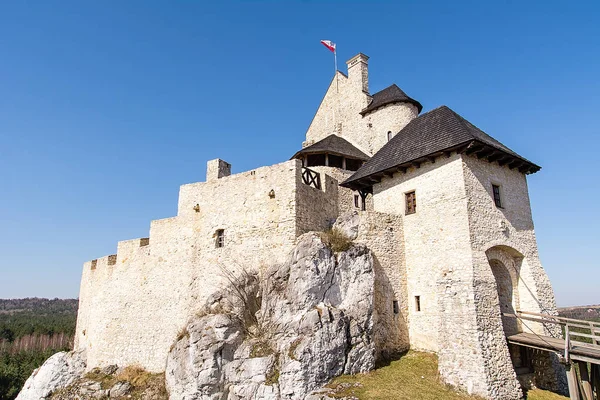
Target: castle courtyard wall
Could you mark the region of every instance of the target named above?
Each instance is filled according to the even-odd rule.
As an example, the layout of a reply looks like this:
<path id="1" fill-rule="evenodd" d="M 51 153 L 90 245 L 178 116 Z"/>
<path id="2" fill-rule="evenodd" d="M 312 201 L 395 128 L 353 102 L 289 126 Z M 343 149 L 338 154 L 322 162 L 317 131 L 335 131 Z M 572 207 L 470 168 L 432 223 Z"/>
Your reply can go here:
<path id="1" fill-rule="evenodd" d="M 335 185 L 326 184 L 323 191 L 302 184 L 302 169 L 300 160 L 292 160 L 284 163 L 201 183 L 183 185 L 180 190 L 178 213 L 176 217 L 152 221 L 149 240 L 141 239 L 119 242 L 117 254 L 85 263 L 82 279 L 75 348 L 87 351 L 87 365 L 89 369 L 112 364 L 123 365 L 137 364 L 153 372 L 164 371 L 167 352 L 190 317 L 200 309 L 211 294 L 224 286 L 223 268 L 230 270 L 240 267 L 250 269 L 267 267 L 284 259 L 292 248 L 299 231 L 324 229 L 337 214 Z M 224 230 L 225 247 L 217 248 L 215 233 L 219 228 Z M 309 205 L 325 211 L 302 216 L 309 209 Z"/>

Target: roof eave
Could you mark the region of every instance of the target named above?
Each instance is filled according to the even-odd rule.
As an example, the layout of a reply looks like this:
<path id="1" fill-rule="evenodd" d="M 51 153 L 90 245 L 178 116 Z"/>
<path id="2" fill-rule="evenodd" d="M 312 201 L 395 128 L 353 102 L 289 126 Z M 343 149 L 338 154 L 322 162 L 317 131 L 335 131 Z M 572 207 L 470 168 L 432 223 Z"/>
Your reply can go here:
<path id="1" fill-rule="evenodd" d="M 413 167 L 420 168 L 420 165 L 425 162 L 435 162 L 436 158 L 444 155 L 449 157 L 452 152 L 461 154 L 472 155 L 480 159 L 485 159 L 490 162 L 496 162 L 501 166 L 505 165 L 512 169 L 518 169 L 518 171 L 527 175 L 535 173 L 541 170 L 541 167 L 517 155 L 510 154 L 503 150 L 488 145 L 476 140 L 473 140 L 433 153 L 381 170 L 365 176 L 354 179 L 352 176 L 340 184 L 340 186 L 356 190 L 363 190 L 368 187 L 372 187 L 376 183 L 380 183 L 382 178 L 386 176 L 392 177 L 394 173 L 399 172 L 405 173 L 408 168 Z"/>

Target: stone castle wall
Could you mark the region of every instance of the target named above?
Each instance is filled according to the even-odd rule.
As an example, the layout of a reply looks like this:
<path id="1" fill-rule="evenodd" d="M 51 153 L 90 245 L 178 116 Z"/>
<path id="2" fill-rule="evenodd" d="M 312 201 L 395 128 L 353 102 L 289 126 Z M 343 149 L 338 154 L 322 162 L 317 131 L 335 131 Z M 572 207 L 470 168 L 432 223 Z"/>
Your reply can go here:
<path id="1" fill-rule="evenodd" d="M 387 359 L 409 348 L 407 281 L 405 258 L 403 223 L 401 216 L 370 211 L 358 212 L 358 230 L 356 242 L 364 244 L 371 250 L 374 260 L 375 284 L 374 288 L 375 294 L 374 339 L 378 358 Z"/>
<path id="2" fill-rule="evenodd" d="M 374 187 L 374 211 L 403 215 L 404 242 L 407 279 L 408 316 L 411 348 L 438 352 L 439 346 L 438 337 L 440 321 L 436 280 L 445 269 L 456 269 L 467 270 L 471 264 L 466 202 L 461 157 L 455 154 L 449 158 L 438 158 L 435 163 L 424 163 L 418 168 L 411 168 L 405 173 L 397 173 L 392 177 L 387 177 Z M 417 213 L 405 215 L 405 193 L 415 190 L 416 195 Z M 420 302 L 420 311 L 417 311 L 417 295 Z"/>
<path id="3" fill-rule="evenodd" d="M 344 187 L 339 186 L 337 187 L 338 197 L 337 202 L 338 210 L 340 215 L 347 212 L 358 211 L 362 211 L 362 200 L 358 192 Z M 338 183 L 341 183 L 351 176 L 354 172 L 337 168 L 324 166 L 315 166 L 309 168 L 312 170 L 321 173 L 321 176 L 329 176 L 335 179 Z M 372 196 L 368 196 L 365 200 L 366 204 L 366 211 L 370 211 L 373 210 L 373 205 Z M 356 201 L 355 196 L 358 196 L 358 208 L 356 205 Z"/>
<path id="4" fill-rule="evenodd" d="M 152 221 L 149 238 L 119 242 L 117 254 L 85 263 L 82 278 L 75 348 L 87 350 L 88 368 L 112 364 L 125 365 L 138 364 L 151 371 L 163 371 L 167 351 L 188 320 L 223 283 L 223 268 L 230 269 L 240 266 L 249 269 L 265 267 L 283 260 L 292 247 L 299 233 L 311 230 L 324 230 L 337 215 L 337 196 L 335 180 L 329 177 L 321 177 L 326 183 L 322 191 L 302 184 L 300 160 L 293 160 L 284 163 L 201 183 L 183 185 L 180 190 L 178 213 L 176 217 Z M 220 229 L 224 230 L 224 247 L 217 249 L 215 233 Z"/>

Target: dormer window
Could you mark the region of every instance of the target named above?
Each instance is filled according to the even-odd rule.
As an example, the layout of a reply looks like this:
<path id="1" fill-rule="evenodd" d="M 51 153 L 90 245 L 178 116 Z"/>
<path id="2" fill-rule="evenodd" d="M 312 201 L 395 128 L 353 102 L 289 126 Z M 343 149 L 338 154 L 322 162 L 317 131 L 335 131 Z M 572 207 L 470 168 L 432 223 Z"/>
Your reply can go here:
<path id="1" fill-rule="evenodd" d="M 220 248 L 224 247 L 224 230 L 222 229 L 218 229 L 215 234 L 216 237 L 215 242 L 215 246 L 216 248 Z"/>
<path id="2" fill-rule="evenodd" d="M 391 131 L 388 131 L 387 134 L 387 141 L 389 142 L 393 136 Z"/>

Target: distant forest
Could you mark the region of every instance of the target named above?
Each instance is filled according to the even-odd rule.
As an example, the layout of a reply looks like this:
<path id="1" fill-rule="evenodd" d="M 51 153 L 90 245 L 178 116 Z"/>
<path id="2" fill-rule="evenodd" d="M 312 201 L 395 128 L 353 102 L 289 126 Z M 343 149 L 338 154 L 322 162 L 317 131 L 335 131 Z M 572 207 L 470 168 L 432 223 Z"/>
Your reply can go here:
<path id="1" fill-rule="evenodd" d="M 10 400 L 14 399 L 33 370 L 38 367 L 50 356 L 59 351 L 72 350 L 78 304 L 78 299 L 53 299 L 25 298 L 27 299 L 0 300 L 0 399 Z"/>

